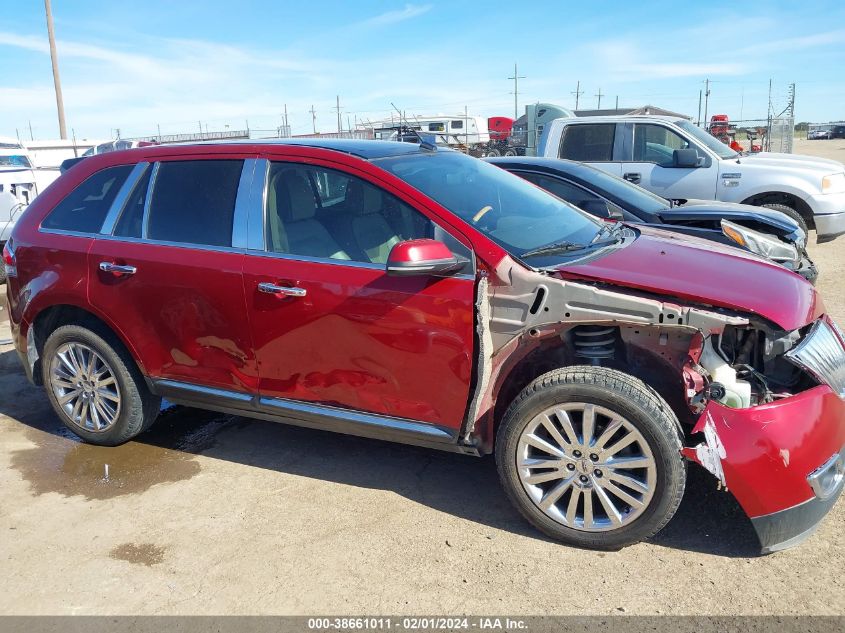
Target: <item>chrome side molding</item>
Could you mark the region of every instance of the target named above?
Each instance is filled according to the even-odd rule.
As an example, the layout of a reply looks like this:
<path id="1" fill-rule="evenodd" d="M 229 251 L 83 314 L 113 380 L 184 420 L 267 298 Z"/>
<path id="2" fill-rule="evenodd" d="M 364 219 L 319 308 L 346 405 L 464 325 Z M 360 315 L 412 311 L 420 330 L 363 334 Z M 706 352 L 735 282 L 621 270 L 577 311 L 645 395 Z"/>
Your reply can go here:
<path id="1" fill-rule="evenodd" d="M 480 454 L 476 447 L 459 442 L 459 429 L 440 426 L 416 420 L 398 418 L 348 409 L 280 398 L 274 398 L 178 381 L 161 379 L 148 381 L 153 392 L 176 404 L 182 404 L 265 420 L 383 440 L 428 447 L 453 452 L 474 455 Z"/>

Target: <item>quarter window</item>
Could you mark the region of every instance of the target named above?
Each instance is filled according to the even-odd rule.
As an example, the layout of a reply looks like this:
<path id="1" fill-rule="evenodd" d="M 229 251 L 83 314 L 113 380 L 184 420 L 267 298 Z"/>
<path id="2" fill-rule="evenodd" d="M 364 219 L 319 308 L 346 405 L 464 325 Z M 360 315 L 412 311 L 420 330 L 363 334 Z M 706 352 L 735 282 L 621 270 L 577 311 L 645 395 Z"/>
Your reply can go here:
<path id="1" fill-rule="evenodd" d="M 463 120 L 455 120 L 451 121 L 451 128 L 454 129 L 463 129 L 464 125 L 463 124 Z"/>
<path id="2" fill-rule="evenodd" d="M 99 233 L 109 209 L 121 186 L 132 170 L 133 165 L 121 165 L 102 170 L 90 176 L 65 197 L 41 223 L 44 228 L 91 233 Z"/>
<path id="3" fill-rule="evenodd" d="M 324 259 L 347 260 L 385 265 L 391 248 L 400 241 L 419 238 L 431 238 L 443 241 L 458 255 L 470 261 L 471 251 L 422 214 L 403 203 L 394 196 L 362 179 L 334 170 L 282 162 L 273 162 L 269 171 L 266 201 L 267 249 L 272 252 Z"/>
<path id="4" fill-rule="evenodd" d="M 634 143 L 633 162 L 647 162 L 664 165 L 673 165 L 673 152 L 677 149 L 685 149 L 690 147 L 689 142 L 673 131 L 663 126 L 651 124 L 636 124 L 634 131 Z"/>
<path id="5" fill-rule="evenodd" d="M 615 132 L 615 124 L 609 123 L 602 123 L 598 124 L 572 124 L 565 126 L 559 153 L 561 158 L 583 162 L 608 162 L 613 160 L 613 152 Z"/>
<path id="6" fill-rule="evenodd" d="M 160 163 L 152 189 L 146 237 L 153 240 L 215 246 L 230 246 L 235 203 L 243 162 L 239 160 L 201 160 L 197 161 L 176 161 Z"/>
<path id="7" fill-rule="evenodd" d="M 434 132 L 441 132 L 445 131 L 445 124 L 442 122 L 435 122 L 433 123 L 429 123 L 428 126 L 429 131 Z"/>

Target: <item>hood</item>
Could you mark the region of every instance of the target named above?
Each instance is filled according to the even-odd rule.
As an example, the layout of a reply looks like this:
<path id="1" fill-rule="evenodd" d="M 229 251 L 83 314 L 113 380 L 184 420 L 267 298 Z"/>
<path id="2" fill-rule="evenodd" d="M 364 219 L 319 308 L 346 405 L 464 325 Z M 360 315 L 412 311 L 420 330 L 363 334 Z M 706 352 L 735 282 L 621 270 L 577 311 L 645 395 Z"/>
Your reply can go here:
<path id="1" fill-rule="evenodd" d="M 744 155 L 739 159 L 741 164 L 745 164 L 766 167 L 773 167 L 796 168 L 818 171 L 822 176 L 844 171 L 842 163 L 837 161 L 809 156 L 781 153 L 763 152 L 761 153 Z"/>
<path id="2" fill-rule="evenodd" d="M 686 220 L 724 218 L 741 224 L 745 221 L 752 221 L 772 227 L 777 234 L 790 234 L 800 228 L 794 220 L 780 211 L 763 207 L 735 203 L 706 200 L 693 200 L 688 200 L 681 206 L 672 207 L 657 213 L 667 223 Z"/>
<path id="3" fill-rule="evenodd" d="M 789 331 L 805 326 L 823 313 L 824 307 L 813 286 L 804 279 L 780 266 L 738 249 L 657 229 L 638 227 L 640 235 L 625 247 L 612 250 L 606 255 L 581 264 L 561 265 L 553 268 L 566 279 L 581 279 L 602 282 L 617 286 L 633 288 L 681 300 L 756 314 Z"/>

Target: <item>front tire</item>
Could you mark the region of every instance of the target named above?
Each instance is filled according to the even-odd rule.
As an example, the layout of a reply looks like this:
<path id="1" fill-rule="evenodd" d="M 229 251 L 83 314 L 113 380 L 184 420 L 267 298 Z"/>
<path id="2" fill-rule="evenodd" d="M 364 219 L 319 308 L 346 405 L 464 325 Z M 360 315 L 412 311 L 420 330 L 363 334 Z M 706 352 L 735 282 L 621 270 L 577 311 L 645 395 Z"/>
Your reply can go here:
<path id="1" fill-rule="evenodd" d="M 685 488 L 686 466 L 681 454 L 681 432 L 677 418 L 663 399 L 641 381 L 621 372 L 599 367 L 580 366 L 552 371 L 536 379 L 511 403 L 497 432 L 496 460 L 501 482 L 510 500 L 533 525 L 552 538 L 574 546 L 603 550 L 613 550 L 650 538 L 666 525 L 678 508 Z"/>
<path id="2" fill-rule="evenodd" d="M 807 223 L 798 211 L 784 204 L 768 203 L 761 206 L 781 212 L 794 220 L 805 234 L 808 238 L 809 236 Z"/>
<path id="3" fill-rule="evenodd" d="M 150 392 L 134 361 L 123 346 L 110 332 L 99 332 L 77 325 L 67 325 L 58 328 L 50 335 L 45 343 L 41 361 L 43 381 L 53 408 L 66 427 L 87 442 L 104 446 L 116 446 L 126 442 L 145 430 L 154 422 L 158 414 L 161 399 Z"/>

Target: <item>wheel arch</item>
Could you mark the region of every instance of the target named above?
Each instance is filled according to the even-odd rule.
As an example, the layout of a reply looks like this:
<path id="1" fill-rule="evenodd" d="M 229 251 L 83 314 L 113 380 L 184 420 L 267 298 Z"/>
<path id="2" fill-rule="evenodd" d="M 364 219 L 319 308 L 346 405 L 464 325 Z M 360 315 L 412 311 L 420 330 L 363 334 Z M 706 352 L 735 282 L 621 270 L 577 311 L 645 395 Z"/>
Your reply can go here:
<path id="1" fill-rule="evenodd" d="M 599 322 L 566 323 L 543 330 L 531 330 L 520 337 L 514 348 L 495 370 L 491 388 L 494 401 L 483 421 L 478 427 L 485 449 L 492 450 L 497 430 L 506 410 L 521 391 L 535 379 L 548 371 L 590 363 L 584 358 L 576 355 L 572 343 L 573 333 L 582 327 L 597 326 L 615 328 L 617 333 L 614 359 L 600 361 L 599 366 L 621 371 L 639 379 L 662 397 L 677 414 L 688 410 L 684 393 L 683 368 L 694 332 L 681 327 Z M 691 411 L 689 417 L 678 416 L 685 432 L 690 429 L 695 421 Z"/>
<path id="2" fill-rule="evenodd" d="M 807 202 L 797 194 L 783 191 L 770 191 L 753 194 L 740 202 L 743 204 L 748 204 L 754 206 L 762 206 L 766 204 L 782 204 L 791 208 L 800 214 L 809 228 L 815 228 L 813 210 Z"/>
<path id="3" fill-rule="evenodd" d="M 78 325 L 87 327 L 96 332 L 110 334 L 126 349 L 140 371 L 146 377 L 144 365 L 137 352 L 118 327 L 111 323 L 105 315 L 98 314 L 89 308 L 67 303 L 47 305 L 31 317 L 28 333 L 28 340 L 34 341 L 36 354 L 31 359 L 33 380 L 38 384 L 42 383 L 40 367 L 45 342 L 52 332 L 63 325 Z"/>

